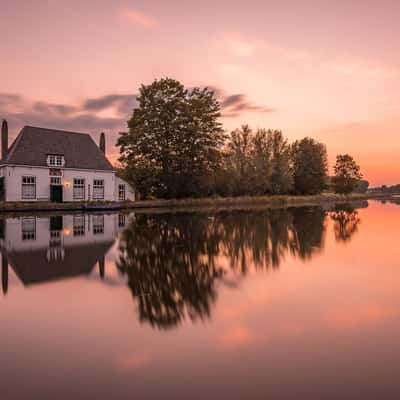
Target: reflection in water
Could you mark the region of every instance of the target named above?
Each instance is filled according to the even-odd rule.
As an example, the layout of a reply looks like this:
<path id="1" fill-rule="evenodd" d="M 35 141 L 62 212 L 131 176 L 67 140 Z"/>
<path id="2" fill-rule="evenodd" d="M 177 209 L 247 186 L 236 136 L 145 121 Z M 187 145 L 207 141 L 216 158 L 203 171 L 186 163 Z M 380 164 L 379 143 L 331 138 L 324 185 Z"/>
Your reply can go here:
<path id="1" fill-rule="evenodd" d="M 330 217 L 334 222 L 334 228 L 335 238 L 337 242 L 345 243 L 350 241 L 353 236 L 358 230 L 358 225 L 360 224 L 361 220 L 359 216 L 358 211 L 354 209 L 351 205 L 338 205 L 333 212 L 330 213 Z"/>
<path id="2" fill-rule="evenodd" d="M 73 277 L 90 274 L 98 263 L 100 277 L 104 278 L 105 262 L 105 254 L 109 251 L 115 240 L 120 224 L 117 215 L 89 215 L 71 215 L 43 217 L 36 216 L 3 219 L 1 224 L 3 237 L 0 241 L 0 248 L 2 256 L 2 286 L 4 295 L 8 293 L 8 266 L 12 268 L 19 280 L 26 286 Z"/>
<path id="3" fill-rule="evenodd" d="M 139 215 L 122 234 L 120 240 L 120 254 L 117 266 L 120 271 L 128 276 L 128 282 L 133 298 L 137 301 L 140 320 L 149 322 L 153 326 L 164 328 L 172 327 L 181 322 L 187 317 L 192 320 L 203 319 L 210 316 L 210 308 L 216 297 L 215 283 L 228 271 L 222 267 L 227 262 L 231 270 L 246 274 L 252 266 L 257 269 L 277 268 L 288 253 L 298 257 L 306 261 L 323 248 L 325 228 L 325 211 L 318 207 L 309 208 L 273 209 L 256 212 L 247 211 L 223 212 L 212 215 L 195 213 L 183 215 L 171 214 Z"/>
<path id="4" fill-rule="evenodd" d="M 98 266 L 99 276 L 105 284 L 110 283 L 105 278 L 105 257 L 119 233 L 118 255 L 116 264 L 122 279 L 116 283 L 123 285 L 127 283 L 137 307 L 140 320 L 160 329 L 172 328 L 187 319 L 192 321 L 209 319 L 217 296 L 217 284 L 226 285 L 230 282 L 228 274 L 246 275 L 253 270 L 263 271 L 278 268 L 288 254 L 306 262 L 323 249 L 327 224 L 326 211 L 318 206 L 297 208 L 208 213 L 162 214 L 148 215 L 144 214 L 129 218 L 124 214 L 103 215 L 79 214 L 45 217 L 28 216 L 3 219 L 0 224 L 0 248 L 2 255 L 2 286 L 4 295 L 8 292 L 9 265 L 25 286 L 90 274 Z M 360 220 L 358 213 L 354 209 L 342 206 L 329 213 L 337 241 L 348 242 L 357 231 Z"/>
<path id="5" fill-rule="evenodd" d="M 123 232 L 120 242 L 120 256 L 116 266 L 121 272 L 128 275 L 128 284 L 133 296 L 138 301 L 139 317 L 141 321 L 148 321 L 151 325 L 161 328 L 167 328 L 178 324 L 186 314 L 193 320 L 197 318 L 203 319 L 210 315 L 210 306 L 216 297 L 215 280 L 222 276 L 222 269 L 216 266 L 215 259 L 219 252 L 219 241 L 215 231 L 209 229 L 210 221 L 202 216 L 190 216 L 182 218 L 176 215 L 160 216 L 139 215 L 131 224 L 128 229 Z"/>

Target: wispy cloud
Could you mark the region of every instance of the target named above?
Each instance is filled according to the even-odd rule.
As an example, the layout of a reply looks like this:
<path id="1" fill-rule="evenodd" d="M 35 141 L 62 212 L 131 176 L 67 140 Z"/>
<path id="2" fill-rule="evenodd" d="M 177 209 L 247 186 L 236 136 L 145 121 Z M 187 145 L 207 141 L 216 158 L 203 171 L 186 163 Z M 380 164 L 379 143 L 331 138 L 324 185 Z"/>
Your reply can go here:
<path id="1" fill-rule="evenodd" d="M 135 25 L 137 25 L 147 29 L 149 29 L 153 28 L 157 26 L 157 21 L 152 17 L 139 10 L 130 8 L 127 8 L 120 10 L 120 16 L 125 20 Z"/>
<path id="2" fill-rule="evenodd" d="M 137 104 L 136 98 L 138 94 L 109 94 L 101 97 L 88 99 L 84 102 L 83 107 L 86 111 L 97 112 L 105 110 L 105 109 L 114 108 L 119 115 L 123 116 L 127 116 L 133 109 Z"/>
<path id="3" fill-rule="evenodd" d="M 227 94 L 221 89 L 217 87 L 211 87 L 219 101 L 221 105 L 222 116 L 225 118 L 233 118 L 238 116 L 242 113 L 249 112 L 270 113 L 275 111 L 274 108 L 262 105 L 256 104 L 250 101 L 246 95 L 242 93 L 232 94 Z"/>
<path id="4" fill-rule="evenodd" d="M 115 143 L 118 133 L 126 128 L 126 122 L 137 105 L 137 93 L 128 94 L 112 93 L 97 97 L 88 98 L 79 103 L 64 104 L 52 103 L 44 101 L 31 101 L 18 94 L 8 93 L 0 93 L 0 117 L 8 119 L 11 138 L 15 137 L 19 130 L 25 125 L 31 125 L 56 128 L 74 131 L 94 133 L 96 137 L 101 131 L 105 131 L 108 136 L 109 150 L 111 150 L 111 144 Z M 232 118 L 246 112 L 256 112 L 265 113 L 275 111 L 271 108 L 251 102 L 244 93 L 230 94 L 217 87 L 210 87 L 214 92 L 221 105 L 222 116 L 226 118 Z"/>

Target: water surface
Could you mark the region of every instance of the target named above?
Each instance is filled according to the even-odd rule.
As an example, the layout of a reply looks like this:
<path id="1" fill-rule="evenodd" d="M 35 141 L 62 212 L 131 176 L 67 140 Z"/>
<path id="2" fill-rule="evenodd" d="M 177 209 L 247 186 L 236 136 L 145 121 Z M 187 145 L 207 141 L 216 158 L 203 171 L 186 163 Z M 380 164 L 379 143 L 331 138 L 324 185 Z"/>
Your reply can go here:
<path id="1" fill-rule="evenodd" d="M 371 202 L 325 209 L 318 207 L 232 211 L 210 211 L 148 214 L 24 215 L 11 216 L 0 220 L 3 294 L 0 298 L 0 377 L 1 399 L 147 399 L 342 398 L 399 398 L 400 338 L 400 248 L 399 243 L 400 205 Z"/>

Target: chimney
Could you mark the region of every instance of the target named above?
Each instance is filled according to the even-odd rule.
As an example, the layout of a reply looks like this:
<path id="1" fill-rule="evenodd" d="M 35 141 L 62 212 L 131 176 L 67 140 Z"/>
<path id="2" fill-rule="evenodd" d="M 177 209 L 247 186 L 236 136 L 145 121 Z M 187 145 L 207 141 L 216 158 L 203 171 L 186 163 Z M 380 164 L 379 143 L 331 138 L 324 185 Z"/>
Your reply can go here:
<path id="1" fill-rule="evenodd" d="M 6 120 L 3 120 L 2 124 L 1 135 L 1 151 L 2 159 L 3 161 L 6 157 L 8 152 L 8 125 Z"/>
<path id="2" fill-rule="evenodd" d="M 106 152 L 105 135 L 103 131 L 100 136 L 100 140 L 99 145 L 100 150 L 105 154 Z"/>

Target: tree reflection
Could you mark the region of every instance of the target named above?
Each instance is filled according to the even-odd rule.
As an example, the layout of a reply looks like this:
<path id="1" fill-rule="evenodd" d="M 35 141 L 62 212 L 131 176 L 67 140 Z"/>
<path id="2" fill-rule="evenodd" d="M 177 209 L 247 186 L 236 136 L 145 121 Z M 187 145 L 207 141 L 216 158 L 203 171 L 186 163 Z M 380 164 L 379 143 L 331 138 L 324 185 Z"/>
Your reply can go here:
<path id="1" fill-rule="evenodd" d="M 330 213 L 330 217 L 334 222 L 334 227 L 335 241 L 343 243 L 349 242 L 352 238 L 354 234 L 358 232 L 358 226 L 361 221 L 357 210 L 356 210 L 350 205 L 338 205 L 333 212 Z"/>
<path id="2" fill-rule="evenodd" d="M 251 268 L 260 269 L 278 268 L 288 253 L 305 260 L 309 260 L 315 252 L 323 248 L 325 227 L 325 211 L 317 207 L 308 208 L 274 209 L 259 211 L 222 212 L 214 214 L 204 213 L 148 215 L 138 215 L 121 235 L 120 244 L 120 253 L 117 265 L 122 274 L 127 274 L 129 288 L 138 306 L 139 318 L 162 330 L 180 324 L 186 317 L 192 320 L 209 318 L 212 305 L 216 298 L 216 282 L 229 270 L 245 275 Z"/>
<path id="3" fill-rule="evenodd" d="M 131 290 L 133 297 L 137 299 L 140 319 L 147 321 L 153 326 L 160 328 L 167 328 L 178 324 L 186 315 L 193 320 L 197 318 L 203 319 L 209 317 L 211 305 L 216 297 L 215 280 L 223 275 L 223 270 L 215 266 L 215 257 L 218 253 L 218 243 L 212 229 L 208 229 L 210 224 L 207 218 L 202 218 L 197 215 L 188 216 L 183 218 L 174 215 L 160 216 L 153 216 L 141 215 L 123 232 L 120 244 L 120 255 L 117 265 L 120 271 L 128 275 L 128 284 Z"/>

